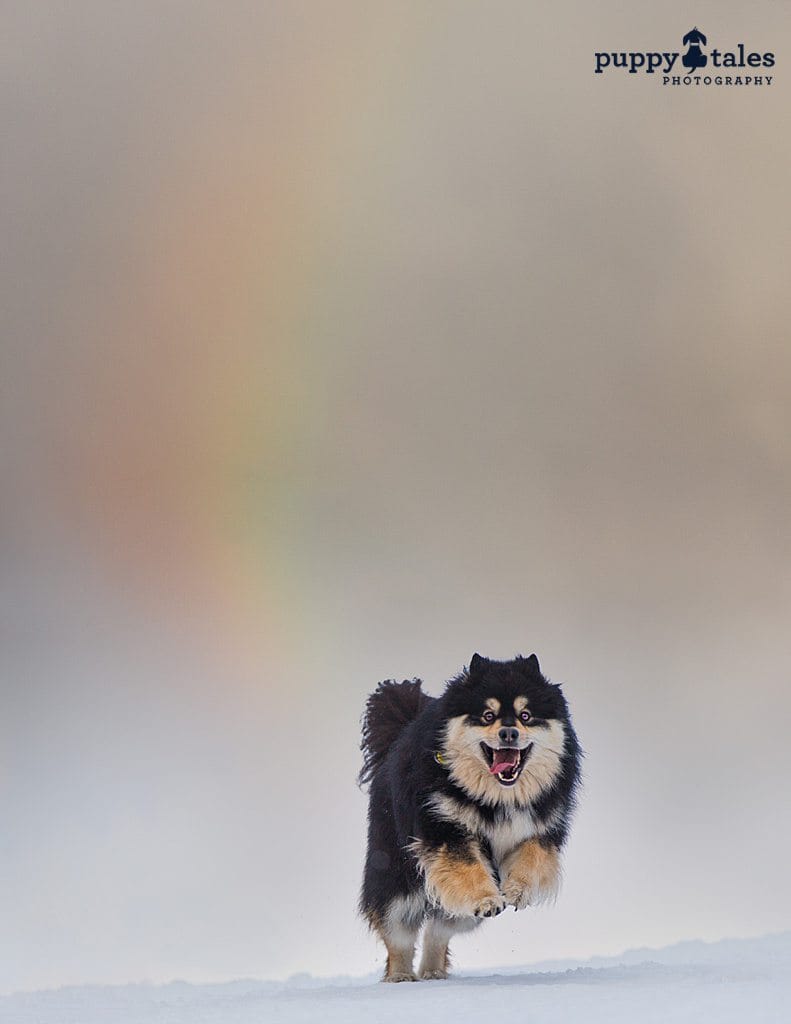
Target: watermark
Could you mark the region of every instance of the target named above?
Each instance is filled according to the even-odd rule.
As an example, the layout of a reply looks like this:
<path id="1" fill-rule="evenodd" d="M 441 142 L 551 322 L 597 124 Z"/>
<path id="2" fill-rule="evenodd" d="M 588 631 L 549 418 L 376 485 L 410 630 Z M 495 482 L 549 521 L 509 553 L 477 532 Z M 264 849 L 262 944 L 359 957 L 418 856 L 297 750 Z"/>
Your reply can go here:
<path id="1" fill-rule="evenodd" d="M 594 74 L 620 70 L 632 75 L 640 73 L 659 76 L 664 86 L 772 86 L 775 73 L 768 73 L 766 69 L 775 69 L 775 53 L 749 50 L 745 43 L 739 42 L 731 49 L 712 48 L 707 54 L 708 38 L 696 25 L 682 36 L 683 51 L 602 51 L 594 53 Z"/>

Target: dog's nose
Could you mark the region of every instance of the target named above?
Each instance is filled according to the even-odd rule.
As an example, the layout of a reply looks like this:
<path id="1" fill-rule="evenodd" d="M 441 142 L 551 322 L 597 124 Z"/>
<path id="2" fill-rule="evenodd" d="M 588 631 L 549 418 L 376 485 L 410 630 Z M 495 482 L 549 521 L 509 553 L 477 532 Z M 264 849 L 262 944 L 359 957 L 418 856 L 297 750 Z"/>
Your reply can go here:
<path id="1" fill-rule="evenodd" d="M 499 730 L 498 736 L 501 742 L 509 745 L 517 743 L 519 736 L 518 729 L 511 727 L 504 727 Z"/>

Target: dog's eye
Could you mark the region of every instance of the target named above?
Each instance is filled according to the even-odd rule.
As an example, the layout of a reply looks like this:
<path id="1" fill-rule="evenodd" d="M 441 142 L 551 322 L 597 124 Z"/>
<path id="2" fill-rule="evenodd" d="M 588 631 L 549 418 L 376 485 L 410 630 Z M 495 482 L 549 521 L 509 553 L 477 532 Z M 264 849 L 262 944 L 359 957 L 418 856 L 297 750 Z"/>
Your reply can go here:
<path id="1" fill-rule="evenodd" d="M 530 713 L 526 709 L 520 713 L 519 717 L 521 721 L 525 724 L 529 723 L 532 717 Z"/>
<path id="2" fill-rule="evenodd" d="M 488 724 L 492 723 L 495 719 L 495 714 L 492 710 L 488 710 L 483 713 L 482 718 L 483 721 Z"/>

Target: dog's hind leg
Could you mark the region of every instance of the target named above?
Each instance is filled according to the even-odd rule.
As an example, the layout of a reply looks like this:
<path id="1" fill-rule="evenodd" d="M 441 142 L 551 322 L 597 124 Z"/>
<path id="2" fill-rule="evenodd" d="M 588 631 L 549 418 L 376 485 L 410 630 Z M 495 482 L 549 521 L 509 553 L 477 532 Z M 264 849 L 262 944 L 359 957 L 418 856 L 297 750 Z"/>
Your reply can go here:
<path id="1" fill-rule="evenodd" d="M 423 938 L 423 946 L 418 978 L 426 980 L 444 979 L 448 977 L 450 961 L 449 954 L 449 941 L 454 934 L 474 930 L 481 922 L 477 920 L 451 918 L 444 916 L 433 916 L 428 919 Z"/>
<path id="2" fill-rule="evenodd" d="M 413 964 L 416 941 L 423 918 L 424 904 L 420 897 L 406 896 L 393 899 L 385 913 L 374 925 L 387 947 L 387 961 L 383 981 L 390 982 L 414 981 L 418 979 L 413 970 Z"/>

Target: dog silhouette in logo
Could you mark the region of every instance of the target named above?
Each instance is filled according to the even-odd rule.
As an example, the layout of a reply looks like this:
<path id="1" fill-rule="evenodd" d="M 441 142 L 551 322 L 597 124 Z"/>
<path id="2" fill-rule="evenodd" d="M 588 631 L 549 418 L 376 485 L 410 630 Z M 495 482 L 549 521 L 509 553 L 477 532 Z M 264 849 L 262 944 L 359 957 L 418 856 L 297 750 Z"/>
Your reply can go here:
<path id="1" fill-rule="evenodd" d="M 682 57 L 682 64 L 691 71 L 697 69 L 705 67 L 709 58 L 701 52 L 700 44 L 706 45 L 707 41 L 705 35 L 695 27 L 683 37 L 682 43 L 689 46 L 688 50 Z"/>

